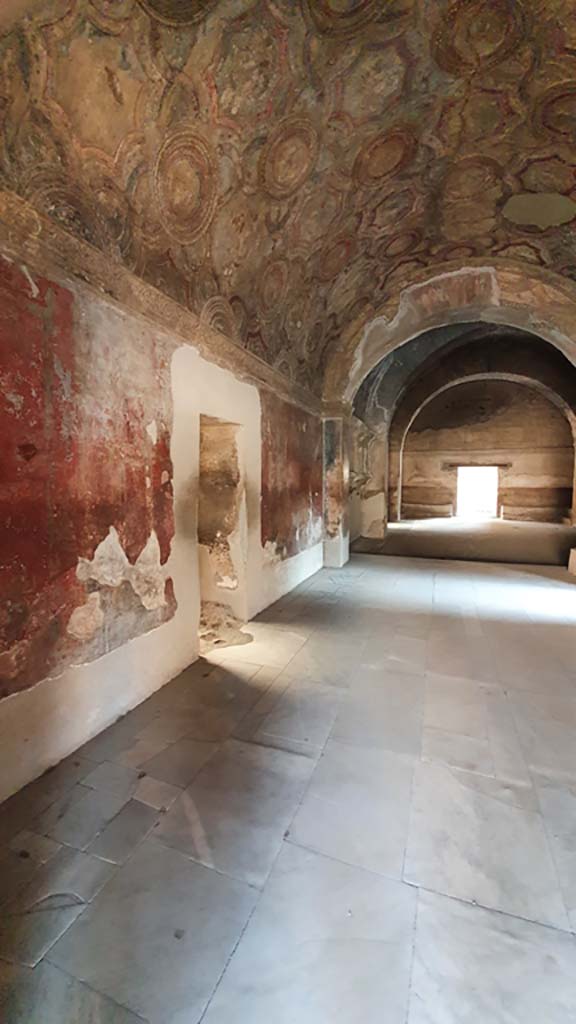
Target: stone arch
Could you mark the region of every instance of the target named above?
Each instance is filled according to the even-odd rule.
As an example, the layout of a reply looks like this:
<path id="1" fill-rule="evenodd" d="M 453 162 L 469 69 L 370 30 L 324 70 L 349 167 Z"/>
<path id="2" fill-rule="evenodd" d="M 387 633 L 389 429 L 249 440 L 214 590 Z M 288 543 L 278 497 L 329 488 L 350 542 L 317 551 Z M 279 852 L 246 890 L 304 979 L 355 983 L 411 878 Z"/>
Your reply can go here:
<path id="1" fill-rule="evenodd" d="M 391 520 L 400 521 L 402 506 L 403 466 L 406 442 L 411 428 L 423 410 L 440 395 L 462 384 L 490 380 L 505 381 L 521 385 L 539 393 L 562 412 L 569 424 L 572 436 L 573 447 L 576 452 L 576 416 L 573 406 L 562 396 L 547 384 L 535 378 L 520 374 L 491 371 L 493 372 L 472 373 L 456 377 L 438 387 L 416 404 L 412 403 L 401 404 L 391 424 L 389 439 L 389 461 L 388 502 Z"/>
<path id="2" fill-rule="evenodd" d="M 434 273 L 423 271 L 392 301 L 377 310 L 373 309 L 359 319 L 328 355 L 325 370 L 324 399 L 330 405 L 351 403 L 362 382 L 383 357 L 407 342 L 428 330 L 457 323 L 482 322 L 517 328 L 548 341 L 576 365 L 576 285 L 542 268 L 527 266 L 522 268 L 504 261 L 490 263 L 478 261 L 464 267 L 446 263 Z"/>

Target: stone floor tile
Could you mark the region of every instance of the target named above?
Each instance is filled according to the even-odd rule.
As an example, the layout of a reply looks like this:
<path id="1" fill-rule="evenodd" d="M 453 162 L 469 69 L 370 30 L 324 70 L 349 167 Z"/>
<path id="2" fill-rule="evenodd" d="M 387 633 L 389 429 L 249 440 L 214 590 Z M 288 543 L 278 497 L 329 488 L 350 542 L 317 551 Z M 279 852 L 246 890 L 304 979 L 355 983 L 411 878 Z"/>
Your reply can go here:
<path id="1" fill-rule="evenodd" d="M 183 852 L 204 864 L 256 886 L 263 885 L 279 849 L 282 838 L 295 812 L 315 763 L 304 757 L 252 744 L 231 740 L 215 756 L 157 825 L 154 835 L 164 843 Z"/>
<path id="2" fill-rule="evenodd" d="M 155 840 L 147 839 L 118 872 L 100 896 L 50 952 L 49 961 L 154 1024 L 177 1020 L 185 1009 L 188 1021 L 198 1021 L 252 911 L 257 895 L 255 890 L 238 881 L 209 870 Z"/>
<path id="3" fill-rule="evenodd" d="M 78 850 L 84 850 L 124 805 L 126 798 L 109 792 L 89 789 L 79 784 L 64 802 L 58 801 L 40 816 L 34 826 L 37 831 Z"/>
<path id="4" fill-rule="evenodd" d="M 31 876 L 28 883 L 5 907 L 0 920 L 0 959 L 35 967 L 56 941 L 79 916 L 88 904 L 112 876 L 114 868 L 89 855 L 68 849 L 63 849 Z"/>
<path id="5" fill-rule="evenodd" d="M 89 788 L 105 791 L 127 799 L 131 796 L 138 781 L 138 773 L 135 769 L 104 760 L 83 781 L 83 785 Z"/>
<path id="6" fill-rule="evenodd" d="M 138 732 L 142 730 L 144 726 L 140 718 L 133 720 L 129 713 L 88 742 L 80 749 L 80 753 L 90 760 L 97 763 L 114 760 L 124 749 L 129 746 Z"/>
<path id="7" fill-rule="evenodd" d="M 533 778 L 537 789 L 540 808 L 549 832 L 554 835 L 572 838 L 576 842 L 576 780 L 570 776 L 563 776 L 541 772 L 533 772 Z"/>
<path id="8" fill-rule="evenodd" d="M 3 1024 L 147 1024 L 144 1020 L 61 971 L 48 963 L 42 963 L 32 970 L 28 968 L 0 962 L 0 1004 Z"/>
<path id="9" fill-rule="evenodd" d="M 147 775 L 139 780 L 134 795 L 134 799 L 160 811 L 164 811 L 169 809 L 177 798 L 182 795 L 182 789 Z"/>
<path id="10" fill-rule="evenodd" d="M 22 857 L 17 849 L 0 848 L 0 914 L 7 903 L 13 900 L 16 895 L 25 888 L 37 869 L 38 865 L 36 860 L 30 857 Z"/>
<path id="11" fill-rule="evenodd" d="M 87 775 L 94 769 L 96 763 L 78 754 L 74 754 L 44 774 L 5 802 L 0 807 L 0 840 L 6 843 L 19 832 L 29 827 L 36 818 L 53 803 L 75 787 Z"/>
<path id="12" fill-rule="evenodd" d="M 296 740 L 304 752 L 307 747 L 319 753 L 328 737 L 337 713 L 340 697 L 337 689 L 310 681 L 306 677 L 296 678 L 287 676 L 287 686 L 276 689 L 274 701 L 266 694 L 240 725 L 240 732 L 236 731 L 234 736 L 283 749 L 287 741 Z M 281 683 L 282 675 L 276 682 Z"/>
<path id="13" fill-rule="evenodd" d="M 442 765 L 422 762 L 416 766 L 411 817 L 404 876 L 407 881 L 442 894 L 453 896 L 534 921 L 564 929 L 568 928 L 567 917 L 541 818 L 538 813 L 509 804 L 471 787 L 456 771 Z"/>
<path id="14" fill-rule="evenodd" d="M 209 1007 L 203 1024 L 311 1024 L 383 1024 L 404 1024 L 407 1006 L 416 900 L 416 889 L 285 844 L 256 910 Z"/>
<path id="15" fill-rule="evenodd" d="M 53 839 L 25 830 L 16 835 L 9 844 L 9 848 L 17 854 L 22 859 L 30 860 L 36 865 L 40 865 L 45 863 L 51 858 L 63 847 Z"/>
<path id="16" fill-rule="evenodd" d="M 497 777 L 508 781 L 531 784 L 531 777 L 526 760 L 523 753 L 511 708 L 505 693 L 494 688 L 485 688 L 484 692 L 488 714 L 489 730 L 489 738 L 494 764 L 494 772 Z"/>
<path id="17" fill-rule="evenodd" d="M 509 691 L 508 696 L 521 746 L 525 758 L 531 770 L 551 774 L 557 774 L 561 777 L 570 776 L 576 783 L 575 729 L 569 718 L 562 720 L 555 715 L 547 714 L 544 707 L 536 707 L 523 695 Z"/>
<path id="18" fill-rule="evenodd" d="M 483 740 L 488 739 L 489 727 L 489 719 L 486 698 L 486 688 L 472 680 L 428 674 L 426 681 L 426 695 L 424 711 L 424 727 L 435 728 Z"/>
<path id="19" fill-rule="evenodd" d="M 408 830 L 411 788 L 414 765 L 412 758 L 373 748 L 362 748 L 329 740 L 313 775 L 307 792 L 290 828 L 290 840 L 346 862 L 395 878 L 401 877 Z"/>
<path id="20" fill-rule="evenodd" d="M 419 896 L 414 964 L 408 1024 L 520 1024 L 571 1024 L 576 1018 L 576 945 L 572 936 L 555 930 L 422 891 Z"/>
<path id="21" fill-rule="evenodd" d="M 387 670 L 381 673 L 371 670 L 353 679 L 350 689 L 341 703 L 332 733 L 333 739 L 359 746 L 373 746 L 397 753 L 417 756 L 421 753 L 424 688 L 424 676 L 413 676 L 401 673 L 391 675 Z"/>
<path id="22" fill-rule="evenodd" d="M 202 767 L 219 749 L 217 744 L 189 739 L 183 739 L 170 745 L 163 751 L 142 764 L 141 768 L 145 773 L 171 785 L 183 788 L 190 784 Z"/>
<path id="23" fill-rule="evenodd" d="M 118 764 L 123 765 L 129 768 L 137 769 L 167 749 L 171 744 L 164 740 L 150 738 L 146 739 L 136 736 L 121 750 L 112 757 L 113 761 Z"/>
<path id="24" fill-rule="evenodd" d="M 494 762 L 490 745 L 488 741 L 474 738 L 470 736 L 445 731 L 435 728 L 424 728 L 422 736 L 422 758 L 426 760 L 435 761 L 459 768 L 492 776 L 494 772 Z"/>
<path id="25" fill-rule="evenodd" d="M 117 864 L 123 864 L 153 827 L 158 817 L 158 810 L 131 798 L 90 845 L 89 852 L 102 859 Z"/>

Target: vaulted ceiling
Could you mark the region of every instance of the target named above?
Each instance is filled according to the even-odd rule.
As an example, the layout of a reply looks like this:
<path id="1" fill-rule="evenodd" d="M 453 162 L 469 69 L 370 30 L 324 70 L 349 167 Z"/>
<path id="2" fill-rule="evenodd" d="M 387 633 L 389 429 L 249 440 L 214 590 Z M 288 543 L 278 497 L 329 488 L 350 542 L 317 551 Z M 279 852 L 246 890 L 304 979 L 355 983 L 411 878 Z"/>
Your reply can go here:
<path id="1" fill-rule="evenodd" d="M 23 0 L 10 0 L 9 9 L 22 15 L 0 35 L 0 186 L 14 190 L 43 212 L 298 381 L 318 390 L 329 347 L 364 313 L 398 293 L 416 271 L 441 263 L 484 257 L 547 267 L 569 277 L 576 277 L 576 20 L 573 0 L 63 0 Z"/>

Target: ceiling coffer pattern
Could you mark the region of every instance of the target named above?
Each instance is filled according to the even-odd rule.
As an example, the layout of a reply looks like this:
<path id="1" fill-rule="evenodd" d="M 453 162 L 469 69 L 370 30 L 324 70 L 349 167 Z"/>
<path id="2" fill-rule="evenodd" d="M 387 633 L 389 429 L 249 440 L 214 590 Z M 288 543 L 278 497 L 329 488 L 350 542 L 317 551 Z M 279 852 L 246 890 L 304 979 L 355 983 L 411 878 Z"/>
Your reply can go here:
<path id="1" fill-rule="evenodd" d="M 570 202 L 576 213 L 576 23 L 573 0 L 113 0 L 47 0 L 0 41 L 0 185 L 15 191 L 76 235 L 100 249 L 294 379 L 318 390 L 329 346 L 370 310 L 383 304 L 426 267 L 480 256 L 543 266 L 576 278 L 576 252 Z M 547 213 L 537 226 L 513 221 L 509 199 L 523 193 L 544 193 Z M 555 202 L 563 204 L 556 225 Z"/>

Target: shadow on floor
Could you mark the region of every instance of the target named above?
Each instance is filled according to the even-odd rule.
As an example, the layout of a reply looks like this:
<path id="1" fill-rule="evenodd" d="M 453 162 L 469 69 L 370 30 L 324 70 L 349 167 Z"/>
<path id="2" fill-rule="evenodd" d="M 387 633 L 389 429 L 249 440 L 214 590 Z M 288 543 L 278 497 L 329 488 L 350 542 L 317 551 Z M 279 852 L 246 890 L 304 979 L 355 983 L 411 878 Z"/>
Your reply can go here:
<path id="1" fill-rule="evenodd" d="M 576 546 L 576 527 L 554 524 L 546 524 L 496 520 L 472 521 L 453 518 L 410 521 L 389 524 L 386 537 L 382 539 L 359 538 L 353 542 L 352 549 L 355 553 L 375 554 L 422 558 L 449 559 L 518 564 L 567 565 L 571 548 Z"/>

